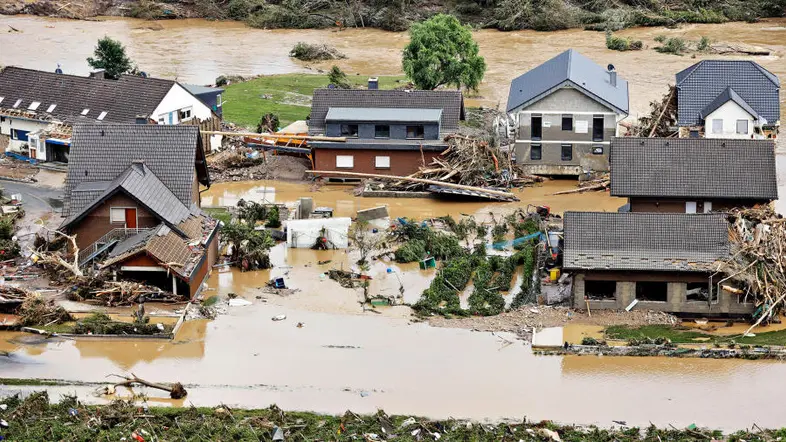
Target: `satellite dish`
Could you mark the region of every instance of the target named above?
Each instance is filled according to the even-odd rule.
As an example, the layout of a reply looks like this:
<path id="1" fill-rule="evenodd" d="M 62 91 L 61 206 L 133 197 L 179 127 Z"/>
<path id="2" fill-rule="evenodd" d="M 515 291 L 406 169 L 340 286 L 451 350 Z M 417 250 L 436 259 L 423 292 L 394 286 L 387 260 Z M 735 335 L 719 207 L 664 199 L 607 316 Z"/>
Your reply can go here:
<path id="1" fill-rule="evenodd" d="M 608 63 L 607 70 L 611 72 L 611 71 L 615 71 L 615 66 L 613 64 L 609 64 Z"/>

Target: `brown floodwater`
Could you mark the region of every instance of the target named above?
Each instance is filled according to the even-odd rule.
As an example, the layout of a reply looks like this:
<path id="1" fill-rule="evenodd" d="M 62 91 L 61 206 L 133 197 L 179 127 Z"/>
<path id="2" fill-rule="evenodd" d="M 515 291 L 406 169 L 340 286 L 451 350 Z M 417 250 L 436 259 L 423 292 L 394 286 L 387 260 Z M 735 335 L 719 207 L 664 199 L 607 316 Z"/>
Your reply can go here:
<path id="1" fill-rule="evenodd" d="M 136 19 L 109 17 L 96 21 L 78 21 L 27 16 L 0 16 L 0 28 L 7 29 L 7 24 L 23 31 L 18 33 L 0 32 L 0 65 L 15 65 L 53 71 L 59 62 L 66 73 L 85 74 L 89 71 L 85 59 L 92 53 L 96 40 L 106 35 L 119 39 L 127 46 L 130 55 L 140 68 L 154 76 L 210 85 L 221 74 L 251 75 L 305 72 L 311 69 L 327 69 L 335 63 L 352 75 L 401 74 L 401 51 L 408 41 L 407 34 L 370 29 L 324 30 L 270 30 L 252 29 L 239 22 L 226 22 L 195 19 L 150 22 Z M 641 51 L 619 52 L 607 50 L 603 33 L 579 30 L 553 32 L 477 30 L 474 34 L 488 67 L 479 95 L 468 103 L 496 107 L 505 105 L 509 84 L 512 79 L 566 49 L 573 47 L 602 65 L 613 63 L 621 75 L 631 82 L 631 116 L 646 112 L 649 102 L 665 93 L 667 84 L 672 83 L 677 72 L 707 56 L 685 57 L 657 53 L 653 49 L 655 35 L 679 36 L 696 40 L 705 35 L 716 41 L 742 43 L 768 47 L 775 55 L 755 59 L 765 67 L 782 77 L 786 74 L 786 65 L 781 58 L 786 50 L 786 19 L 769 19 L 755 24 L 735 23 L 684 26 L 676 29 L 658 28 L 637 28 L 623 31 L 619 34 L 643 40 L 649 48 Z M 331 44 L 346 54 L 348 59 L 316 63 L 305 63 L 290 58 L 287 53 L 297 41 Z"/>

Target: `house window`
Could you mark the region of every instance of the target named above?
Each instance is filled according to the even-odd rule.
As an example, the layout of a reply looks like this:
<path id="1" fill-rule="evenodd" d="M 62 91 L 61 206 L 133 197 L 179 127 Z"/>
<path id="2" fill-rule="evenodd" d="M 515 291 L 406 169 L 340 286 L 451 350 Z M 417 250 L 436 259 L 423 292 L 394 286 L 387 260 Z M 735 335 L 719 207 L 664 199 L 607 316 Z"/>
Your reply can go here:
<path id="1" fill-rule="evenodd" d="M 723 120 L 721 119 L 713 119 L 712 122 L 712 133 L 715 134 L 722 134 L 723 132 Z"/>
<path id="2" fill-rule="evenodd" d="M 16 129 L 12 129 L 11 132 L 11 138 L 14 140 L 24 141 L 28 141 L 28 135 L 29 131 L 25 131 Z"/>
<path id="3" fill-rule="evenodd" d="M 89 113 L 90 109 L 88 108 L 84 109 L 83 110 L 81 113 L 82 116 L 86 116 Z"/>
<path id="4" fill-rule="evenodd" d="M 635 283 L 636 285 L 636 299 L 641 301 L 660 302 L 667 302 L 668 298 L 668 285 L 666 282 L 646 281 L 639 281 Z"/>
<path id="5" fill-rule="evenodd" d="M 165 119 L 164 117 L 160 117 L 158 120 L 158 123 L 161 124 L 165 124 Z"/>
<path id="6" fill-rule="evenodd" d="M 736 133 L 739 134 L 748 134 L 748 120 L 747 120 L 741 119 L 743 120 L 737 120 L 736 125 Z"/>
<path id="7" fill-rule="evenodd" d="M 602 145 L 593 145 L 592 150 L 592 154 L 597 155 L 602 155 L 604 152 L 604 146 Z"/>
<path id="8" fill-rule="evenodd" d="M 375 138 L 389 138 L 390 136 L 390 126 L 388 125 L 375 125 Z"/>
<path id="9" fill-rule="evenodd" d="M 336 168 L 352 169 L 354 166 L 354 156 L 350 155 L 336 155 Z"/>
<path id="10" fill-rule="evenodd" d="M 106 111 L 102 111 L 97 118 L 97 120 L 103 120 L 107 114 L 108 112 Z"/>
<path id="11" fill-rule="evenodd" d="M 31 103 L 28 108 L 30 110 L 37 110 L 41 103 L 42 102 L 40 102 L 35 101 Z"/>
<path id="12" fill-rule="evenodd" d="M 530 150 L 530 160 L 535 160 L 535 161 L 543 159 L 542 158 L 542 145 L 540 144 L 532 144 Z"/>
<path id="13" fill-rule="evenodd" d="M 564 161 L 572 161 L 573 157 L 573 148 L 572 144 L 565 144 L 561 145 L 561 160 Z"/>
<path id="14" fill-rule="evenodd" d="M 597 142 L 599 141 L 603 141 L 604 137 L 604 116 L 593 116 L 593 127 L 592 131 L 593 141 Z"/>
<path id="15" fill-rule="evenodd" d="M 0 96 L 0 103 L 2 103 L 4 99 L 4 97 L 2 96 Z"/>
<path id="16" fill-rule="evenodd" d="M 47 109 L 46 113 L 51 113 L 56 107 L 58 105 L 54 104 L 51 104 Z"/>
<path id="17" fill-rule="evenodd" d="M 220 94 L 218 94 L 216 98 L 216 105 L 217 107 L 221 107 L 223 103 L 222 100 L 222 95 Z"/>
<path id="18" fill-rule="evenodd" d="M 692 214 L 693 214 L 697 213 L 697 202 L 693 201 L 687 201 L 685 204 L 685 213 Z"/>
<path id="19" fill-rule="evenodd" d="M 178 111 L 179 122 L 180 121 L 186 121 L 191 119 L 192 117 L 192 109 L 193 108 L 189 107 L 188 108 L 184 108 Z"/>
<path id="20" fill-rule="evenodd" d="M 18 108 L 22 101 L 21 99 L 18 99 L 13 106 L 13 108 Z"/>
<path id="21" fill-rule="evenodd" d="M 375 168 L 380 169 L 390 169 L 390 156 L 376 156 L 375 159 Z"/>
<path id="22" fill-rule="evenodd" d="M 340 128 L 341 132 L 341 136 L 348 137 L 358 137 L 358 125 L 356 124 L 342 124 Z"/>
<path id="23" fill-rule="evenodd" d="M 571 115 L 562 115 L 562 122 L 561 126 L 563 131 L 572 131 L 573 129 L 573 116 Z"/>
<path id="24" fill-rule="evenodd" d="M 406 127 L 407 133 L 407 139 L 424 139 L 424 125 L 415 125 Z"/>
<path id="25" fill-rule="evenodd" d="M 542 116 L 538 115 L 531 115 L 531 140 L 541 140 L 542 136 Z"/>
<path id="26" fill-rule="evenodd" d="M 125 223 L 126 219 L 125 214 L 125 208 L 119 208 L 112 207 L 110 210 L 110 223 Z"/>
<path id="27" fill-rule="evenodd" d="M 704 213 L 708 213 L 712 211 L 712 202 L 710 201 L 705 201 L 704 204 L 703 209 Z"/>

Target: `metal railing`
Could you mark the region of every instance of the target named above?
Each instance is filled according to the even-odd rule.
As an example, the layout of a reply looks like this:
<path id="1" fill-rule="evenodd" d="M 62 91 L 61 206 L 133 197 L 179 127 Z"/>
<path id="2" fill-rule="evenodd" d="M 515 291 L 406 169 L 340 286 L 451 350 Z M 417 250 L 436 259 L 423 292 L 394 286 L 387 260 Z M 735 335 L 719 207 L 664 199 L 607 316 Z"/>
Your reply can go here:
<path id="1" fill-rule="evenodd" d="M 89 246 L 79 251 L 79 266 L 82 267 L 86 265 L 89 261 L 95 258 L 94 254 L 106 245 L 113 241 L 121 241 L 133 235 L 151 230 L 150 228 L 116 228 L 111 230 L 104 235 Z"/>

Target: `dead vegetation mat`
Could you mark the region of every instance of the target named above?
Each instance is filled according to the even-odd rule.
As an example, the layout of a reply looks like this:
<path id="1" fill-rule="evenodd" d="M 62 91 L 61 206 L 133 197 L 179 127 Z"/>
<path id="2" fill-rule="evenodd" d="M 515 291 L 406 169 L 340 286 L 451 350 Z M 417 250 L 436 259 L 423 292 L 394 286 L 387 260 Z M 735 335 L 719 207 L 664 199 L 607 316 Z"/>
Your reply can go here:
<path id="1" fill-rule="evenodd" d="M 510 421 L 493 424 L 452 419 L 437 420 L 408 416 L 389 416 L 382 410 L 370 415 L 359 415 L 349 411 L 338 417 L 305 412 L 286 412 L 274 405 L 268 408 L 251 410 L 232 409 L 223 405 L 213 408 L 144 407 L 127 401 L 115 401 L 107 405 L 86 405 L 73 396 L 64 396 L 58 403 L 51 403 L 46 390 L 31 394 L 22 400 L 18 395 L 5 398 L 1 401 L 9 407 L 2 414 L 8 426 L 0 430 L 5 440 L 24 441 L 63 440 L 180 440 L 243 441 L 276 440 L 299 441 L 331 440 L 392 441 L 528 441 L 551 441 L 555 440 L 599 442 L 721 440 L 722 432 L 703 429 L 659 429 L 653 426 L 646 428 L 601 429 L 594 427 L 560 426 L 551 422 Z M 726 441 L 764 441 L 786 436 L 786 430 L 762 430 L 757 427 L 755 431 L 743 431 L 727 436 Z"/>

